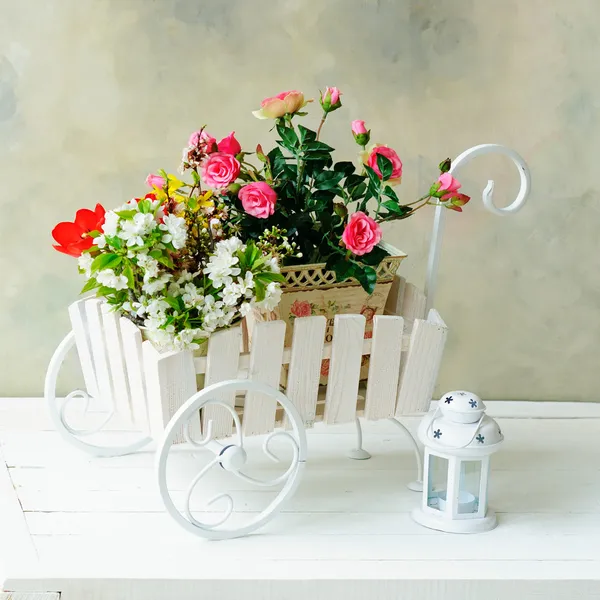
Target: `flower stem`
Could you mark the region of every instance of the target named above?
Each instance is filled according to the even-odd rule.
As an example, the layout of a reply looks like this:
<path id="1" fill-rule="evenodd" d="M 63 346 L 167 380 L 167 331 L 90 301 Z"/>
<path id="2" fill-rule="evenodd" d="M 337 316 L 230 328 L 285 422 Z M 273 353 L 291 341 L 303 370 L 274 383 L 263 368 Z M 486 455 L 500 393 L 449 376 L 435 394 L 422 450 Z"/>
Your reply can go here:
<path id="1" fill-rule="evenodd" d="M 319 126 L 317 130 L 316 139 L 318 142 L 322 128 L 325 122 L 327 117 L 327 113 L 323 113 Z"/>

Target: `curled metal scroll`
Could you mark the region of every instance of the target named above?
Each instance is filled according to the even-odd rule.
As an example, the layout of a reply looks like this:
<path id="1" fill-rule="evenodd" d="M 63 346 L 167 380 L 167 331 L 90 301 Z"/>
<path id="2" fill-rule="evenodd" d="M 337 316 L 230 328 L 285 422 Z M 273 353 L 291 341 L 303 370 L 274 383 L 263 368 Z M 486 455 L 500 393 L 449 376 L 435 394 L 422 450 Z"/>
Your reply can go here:
<path id="1" fill-rule="evenodd" d="M 504 216 L 515 213 L 523 207 L 529 195 L 531 185 L 529 168 L 521 156 L 513 150 L 498 144 L 482 144 L 466 150 L 453 160 L 450 173 L 454 174 L 465 164 L 477 156 L 488 154 L 500 154 L 510 158 L 518 170 L 520 178 L 520 185 L 518 194 L 514 201 L 506 207 L 498 207 L 494 202 L 493 194 L 494 190 L 494 180 L 489 180 L 482 194 L 483 203 L 487 210 L 498 216 Z M 444 221 L 446 208 L 440 205 L 435 208 L 433 229 L 429 253 L 425 291 L 427 302 L 427 312 L 433 305 L 436 291 Z"/>

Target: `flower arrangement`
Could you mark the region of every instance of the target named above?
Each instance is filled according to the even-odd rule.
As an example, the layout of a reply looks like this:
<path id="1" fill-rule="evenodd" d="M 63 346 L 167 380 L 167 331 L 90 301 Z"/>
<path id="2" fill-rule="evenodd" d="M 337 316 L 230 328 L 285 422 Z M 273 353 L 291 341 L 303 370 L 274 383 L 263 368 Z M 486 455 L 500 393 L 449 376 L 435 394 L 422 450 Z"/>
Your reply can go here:
<path id="1" fill-rule="evenodd" d="M 233 325 L 253 310 L 270 311 L 278 305 L 282 292 L 280 266 L 324 261 L 340 281 L 353 277 L 371 294 L 376 284 L 376 268 L 387 254 L 378 245 L 382 238 L 381 223 L 407 218 L 426 205 L 441 205 L 460 212 L 470 198 L 459 192 L 461 185 L 450 173 L 450 159 L 441 162 L 439 177 L 424 196 L 407 204 L 401 203 L 393 187 L 401 182 L 403 164 L 394 149 L 384 145 L 369 146 L 370 134 L 362 120 L 352 121 L 351 132 L 361 150 L 359 168 L 351 161 L 333 162 L 333 148 L 319 139 L 327 117 L 341 106 L 341 91 L 330 86 L 320 95 L 321 119 L 316 132 L 296 122 L 309 102 L 300 91 L 289 91 L 264 100 L 254 116 L 273 120 L 277 134 L 276 145 L 266 154 L 259 143 L 254 153 L 244 151 L 233 131 L 218 142 L 203 127 L 191 135 L 183 152 L 180 173 L 190 177 L 188 183 L 162 170 L 145 180 L 151 191 L 107 212 L 102 205 L 77 211 L 74 221 L 59 223 L 52 232 L 58 251 L 78 258 L 79 270 L 87 279 L 82 292 L 94 291 L 120 312 L 147 329 L 150 338 L 162 348 L 195 348 L 215 330 Z M 250 162 L 253 153 L 257 164 Z"/>

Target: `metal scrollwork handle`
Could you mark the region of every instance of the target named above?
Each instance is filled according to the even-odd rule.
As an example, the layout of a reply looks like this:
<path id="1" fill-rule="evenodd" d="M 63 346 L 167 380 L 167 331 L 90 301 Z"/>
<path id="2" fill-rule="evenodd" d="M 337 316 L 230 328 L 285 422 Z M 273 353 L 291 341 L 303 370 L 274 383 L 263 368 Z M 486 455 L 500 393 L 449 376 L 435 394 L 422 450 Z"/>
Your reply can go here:
<path id="1" fill-rule="evenodd" d="M 483 203 L 487 210 L 498 216 L 503 216 L 514 213 L 521 209 L 529 196 L 531 185 L 529 168 L 521 156 L 513 150 L 498 144 L 482 144 L 471 148 L 461 153 L 453 162 L 449 173 L 454 174 L 465 164 L 477 156 L 494 153 L 501 154 L 510 158 L 517 168 L 520 176 L 520 187 L 516 199 L 509 205 L 502 208 L 495 205 L 493 197 L 494 181 L 490 179 L 482 194 Z M 436 290 L 444 220 L 446 208 L 438 206 L 435 210 L 432 236 L 429 253 L 425 291 L 427 302 L 428 311 L 433 305 Z"/>

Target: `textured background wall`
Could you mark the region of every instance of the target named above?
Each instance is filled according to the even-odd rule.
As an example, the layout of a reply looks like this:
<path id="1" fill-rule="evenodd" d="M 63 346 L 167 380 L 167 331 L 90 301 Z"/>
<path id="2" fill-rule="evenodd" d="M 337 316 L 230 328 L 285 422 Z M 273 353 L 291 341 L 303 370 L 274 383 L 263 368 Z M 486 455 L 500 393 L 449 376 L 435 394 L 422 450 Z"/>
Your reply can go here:
<path id="1" fill-rule="evenodd" d="M 47 360 L 68 327 L 66 305 L 75 299 L 81 284 L 73 261 L 51 250 L 50 230 L 57 221 L 71 218 L 76 208 L 100 202 L 109 207 L 143 192 L 146 173 L 159 167 L 174 170 L 188 133 L 205 122 L 217 137 L 234 130 L 249 150 L 257 141 L 269 146 L 267 127 L 249 114 L 263 97 L 294 87 L 314 96 L 319 87 L 335 84 L 343 90 L 344 107 L 332 117 L 324 137 L 350 160 L 356 150 L 348 129 L 350 119 L 365 118 L 376 140 L 395 146 L 406 164 L 401 197 L 412 198 L 429 184 L 439 161 L 479 142 L 500 142 L 516 148 L 529 162 L 535 184 L 530 203 L 518 216 L 502 219 L 484 212 L 478 195 L 488 177 L 496 178 L 498 201 L 508 201 L 517 189 L 517 175 L 503 159 L 479 158 L 461 173 L 466 192 L 476 197 L 464 215 L 450 214 L 444 244 L 438 307 L 452 329 L 439 388 L 467 387 L 488 398 L 598 401 L 597 347 L 600 335 L 599 188 L 597 179 L 600 89 L 597 0 L 378 0 L 101 0 L 0 0 L 0 224 L 2 289 L 0 309 L 1 353 L 0 395 L 40 395 Z M 432 213 L 423 211 L 417 217 L 388 227 L 386 237 L 411 255 L 403 268 L 406 275 L 422 285 Z"/>

